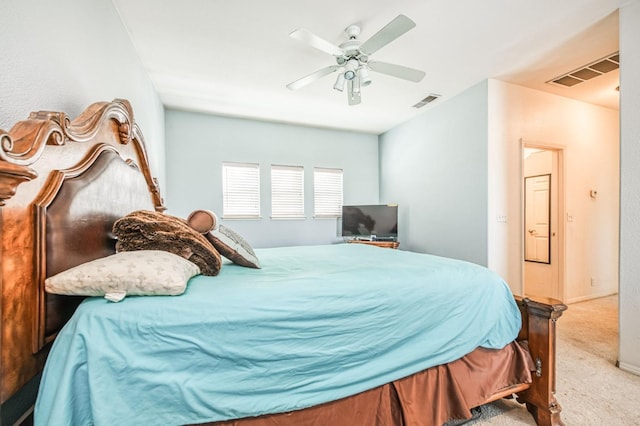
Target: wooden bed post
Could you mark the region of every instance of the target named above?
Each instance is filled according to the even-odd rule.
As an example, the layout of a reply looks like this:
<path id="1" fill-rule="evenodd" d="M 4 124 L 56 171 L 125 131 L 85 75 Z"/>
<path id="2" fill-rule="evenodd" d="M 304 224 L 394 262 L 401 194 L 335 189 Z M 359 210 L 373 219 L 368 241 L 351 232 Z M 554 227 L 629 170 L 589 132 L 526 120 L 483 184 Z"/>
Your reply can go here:
<path id="1" fill-rule="evenodd" d="M 10 162 L 11 158 L 6 152 L 10 151 L 14 147 L 14 142 L 8 133 L 0 128 L 0 296 L 4 293 L 4 284 L 3 280 L 4 272 L 4 262 L 3 258 L 4 252 L 3 247 L 5 242 L 2 236 L 5 232 L 4 225 L 4 214 L 3 207 L 9 199 L 15 195 L 17 188 L 21 183 L 29 181 L 37 177 L 37 173 L 28 167 L 29 161 L 22 161 Z M 0 403 L 4 403 L 8 397 L 3 390 L 5 389 L 5 378 L 3 374 L 5 370 L 4 353 L 4 344 L 2 336 L 0 334 Z M 3 311 L 3 306 L 4 299 L 0 297 L 0 323 L 2 325 Z"/>
<path id="2" fill-rule="evenodd" d="M 524 338 L 528 341 L 530 352 L 536 367 L 533 377 L 533 381 L 530 388 L 518 394 L 518 400 L 526 404 L 528 410 L 534 417 L 538 426 L 564 426 L 560 417 L 561 407 L 555 398 L 556 382 L 556 321 L 568 307 L 557 300 L 549 298 L 538 298 L 534 300 L 527 298 L 515 297 L 523 316 L 523 325 L 519 339 Z"/>

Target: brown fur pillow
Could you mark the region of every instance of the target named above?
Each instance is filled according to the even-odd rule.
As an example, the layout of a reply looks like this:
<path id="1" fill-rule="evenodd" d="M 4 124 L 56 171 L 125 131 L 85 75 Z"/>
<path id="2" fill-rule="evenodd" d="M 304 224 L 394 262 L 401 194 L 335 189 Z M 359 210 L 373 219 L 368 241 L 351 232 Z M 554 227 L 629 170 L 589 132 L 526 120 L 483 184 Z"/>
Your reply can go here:
<path id="1" fill-rule="evenodd" d="M 222 263 L 220 254 L 204 236 L 192 229 L 186 221 L 180 218 L 166 214 L 151 211 L 141 210 L 131 213 L 117 220 L 113 226 L 113 232 L 117 238 L 116 248 L 117 252 L 143 250 L 163 250 L 180 256 L 194 263 L 200 268 L 203 275 L 218 275 Z"/>

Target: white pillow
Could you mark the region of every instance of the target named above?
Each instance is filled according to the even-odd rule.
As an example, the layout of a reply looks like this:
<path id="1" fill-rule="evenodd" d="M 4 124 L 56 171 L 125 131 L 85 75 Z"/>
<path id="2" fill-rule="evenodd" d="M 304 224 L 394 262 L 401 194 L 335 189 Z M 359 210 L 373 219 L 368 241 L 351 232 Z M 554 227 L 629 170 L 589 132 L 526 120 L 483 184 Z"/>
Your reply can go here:
<path id="1" fill-rule="evenodd" d="M 200 273 L 199 267 L 193 263 L 179 256 L 169 252 L 154 250 L 142 250 L 122 252 L 76 266 L 60 273 L 45 280 L 45 290 L 50 293 L 65 295 L 96 296 L 103 296 L 109 300 L 117 302 L 123 299 L 127 295 L 178 295 L 183 293 L 190 278 Z"/>

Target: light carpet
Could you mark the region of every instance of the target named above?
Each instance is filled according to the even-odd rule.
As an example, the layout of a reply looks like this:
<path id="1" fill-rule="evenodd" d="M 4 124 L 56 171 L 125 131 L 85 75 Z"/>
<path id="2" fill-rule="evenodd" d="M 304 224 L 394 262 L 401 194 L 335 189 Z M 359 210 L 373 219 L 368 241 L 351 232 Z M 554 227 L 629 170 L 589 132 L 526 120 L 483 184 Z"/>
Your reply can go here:
<path id="1" fill-rule="evenodd" d="M 567 426 L 632 426 L 640 425 L 640 377 L 620 370 L 615 366 L 618 350 L 618 295 L 568 305 L 570 307 L 558 321 L 556 397 L 562 408 L 561 418 Z M 502 400 L 485 406 L 479 419 L 470 421 L 464 425 L 536 425 L 533 419 L 524 406 L 512 400 Z"/>

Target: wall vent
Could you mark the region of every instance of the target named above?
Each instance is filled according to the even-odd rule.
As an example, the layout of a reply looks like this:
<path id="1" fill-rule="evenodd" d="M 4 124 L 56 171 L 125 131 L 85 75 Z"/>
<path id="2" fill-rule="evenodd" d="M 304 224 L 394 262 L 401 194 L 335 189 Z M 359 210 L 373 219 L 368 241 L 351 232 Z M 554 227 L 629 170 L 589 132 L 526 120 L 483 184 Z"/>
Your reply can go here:
<path id="1" fill-rule="evenodd" d="M 442 95 L 432 94 L 431 94 L 426 97 L 417 103 L 412 106 L 415 108 L 420 108 L 434 101 L 440 97 Z"/>
<path id="2" fill-rule="evenodd" d="M 565 74 L 548 81 L 546 82 L 548 83 L 560 85 L 566 87 L 571 87 L 575 85 L 599 76 L 619 68 L 619 53 L 617 52 L 589 64 Z"/>

